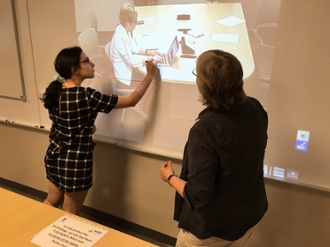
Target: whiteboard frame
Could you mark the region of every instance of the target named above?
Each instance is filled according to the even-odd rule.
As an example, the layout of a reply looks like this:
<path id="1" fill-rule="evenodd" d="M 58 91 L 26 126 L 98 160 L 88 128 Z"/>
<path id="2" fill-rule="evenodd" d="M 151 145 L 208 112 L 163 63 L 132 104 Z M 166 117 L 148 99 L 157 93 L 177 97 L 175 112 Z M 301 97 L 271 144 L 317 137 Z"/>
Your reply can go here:
<path id="1" fill-rule="evenodd" d="M 21 95 L 16 97 L 3 95 L 0 94 L 0 97 L 3 98 L 18 100 L 20 100 L 24 102 L 27 100 L 25 88 L 23 73 L 22 62 L 20 49 L 19 42 L 18 31 L 16 17 L 16 13 L 15 4 L 14 0 L 10 0 L 11 4 L 11 9 L 13 21 L 14 33 L 17 54 L 20 80 L 21 84 Z"/>

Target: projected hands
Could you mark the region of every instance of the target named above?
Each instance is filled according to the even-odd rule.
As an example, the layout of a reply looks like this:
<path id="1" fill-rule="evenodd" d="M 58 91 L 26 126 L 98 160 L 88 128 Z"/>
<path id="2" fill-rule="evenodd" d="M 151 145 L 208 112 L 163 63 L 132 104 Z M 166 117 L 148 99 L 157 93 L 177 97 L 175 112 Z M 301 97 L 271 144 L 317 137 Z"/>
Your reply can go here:
<path id="1" fill-rule="evenodd" d="M 147 53 L 150 57 L 151 58 L 155 61 L 154 62 L 158 63 L 162 63 L 164 62 L 163 59 L 163 55 L 162 53 L 157 50 L 159 49 L 147 49 Z"/>
<path id="2" fill-rule="evenodd" d="M 164 62 L 162 53 L 161 53 L 157 50 L 158 51 L 153 51 L 151 55 L 153 60 L 157 63 L 162 63 Z"/>

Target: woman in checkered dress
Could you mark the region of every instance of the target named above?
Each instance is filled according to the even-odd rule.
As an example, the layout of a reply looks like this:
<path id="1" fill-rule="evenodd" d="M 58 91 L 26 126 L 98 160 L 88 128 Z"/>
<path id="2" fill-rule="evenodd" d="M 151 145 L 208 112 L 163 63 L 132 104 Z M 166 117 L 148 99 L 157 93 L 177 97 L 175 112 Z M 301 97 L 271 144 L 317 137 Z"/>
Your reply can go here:
<path id="1" fill-rule="evenodd" d="M 49 181 L 49 187 L 48 196 L 43 203 L 56 207 L 63 203 L 63 210 L 75 214 L 79 214 L 84 201 L 87 195 L 88 191 L 92 186 L 93 155 L 94 143 L 92 140 L 92 135 L 96 130 L 94 123 L 97 116 L 98 112 L 108 113 L 115 108 L 122 108 L 135 106 L 145 93 L 152 80 L 158 67 L 151 60 L 146 62 L 147 74 L 142 82 L 129 97 L 125 97 L 114 95 L 103 94 L 89 87 L 85 88 L 80 86 L 85 79 L 94 77 L 94 65 L 79 46 L 62 49 L 57 56 L 54 62 L 55 69 L 59 75 L 54 81 L 50 83 L 43 96 L 44 107 L 48 110 L 52 124 L 49 137 L 49 145 L 45 157 L 45 163 L 47 178 Z"/>

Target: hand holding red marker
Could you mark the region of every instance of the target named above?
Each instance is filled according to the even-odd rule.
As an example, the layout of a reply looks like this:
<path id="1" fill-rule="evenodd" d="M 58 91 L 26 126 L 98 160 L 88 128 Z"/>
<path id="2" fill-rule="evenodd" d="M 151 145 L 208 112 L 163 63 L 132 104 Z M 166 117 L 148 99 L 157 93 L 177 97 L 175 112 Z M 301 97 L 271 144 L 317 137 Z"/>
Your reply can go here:
<path id="1" fill-rule="evenodd" d="M 168 165 L 170 161 L 171 162 L 169 159 L 164 165 L 165 169 Z"/>
<path id="2" fill-rule="evenodd" d="M 168 179 L 170 175 L 174 174 L 173 167 L 172 169 L 172 164 L 170 160 L 169 160 L 161 166 L 159 170 L 160 177 L 161 177 L 164 182 L 168 182 Z"/>

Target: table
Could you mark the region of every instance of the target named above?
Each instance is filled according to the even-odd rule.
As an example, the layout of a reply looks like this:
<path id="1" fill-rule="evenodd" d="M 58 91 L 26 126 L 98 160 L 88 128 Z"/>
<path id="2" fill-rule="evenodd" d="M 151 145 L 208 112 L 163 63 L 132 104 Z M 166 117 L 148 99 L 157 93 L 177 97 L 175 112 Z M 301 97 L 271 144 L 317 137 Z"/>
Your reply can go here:
<path id="1" fill-rule="evenodd" d="M 245 22 L 229 27 L 217 23 L 218 20 L 233 16 L 242 20 L 245 20 L 242 8 L 241 3 L 227 3 L 209 4 L 168 5 L 147 6 L 137 7 L 138 15 L 138 20 L 143 20 L 144 24 L 136 26 L 134 34 L 142 45 L 147 48 L 158 46 L 157 44 L 162 43 L 167 39 L 172 40 L 174 35 L 178 35 L 180 41 L 182 36 L 189 37 L 193 44 L 197 56 L 205 50 L 214 49 L 220 49 L 231 53 L 237 57 L 242 64 L 245 79 L 253 73 L 255 66 L 247 29 Z M 196 67 L 196 59 L 188 58 L 181 58 L 181 47 L 173 64 L 169 67 L 160 67 L 162 77 L 162 81 L 168 81 L 174 83 L 195 82 L 195 78 L 191 72 Z M 239 35 L 239 39 L 238 43 L 212 41 L 211 37 L 213 33 L 230 34 Z M 180 28 L 190 28 L 194 31 L 203 33 L 203 36 L 196 38 L 191 37 L 178 30 Z M 190 14 L 191 20 L 177 20 L 177 14 Z M 141 67 L 141 72 L 145 73 L 145 68 Z"/>
<path id="2" fill-rule="evenodd" d="M 0 227 L 1 231 L 0 246 L 13 247 L 37 246 L 30 242 L 30 238 L 41 230 L 61 217 L 68 214 L 68 213 L 59 209 L 51 207 L 42 203 L 20 195 L 10 191 L 0 188 L 0 216 L 1 222 Z M 125 246 L 136 247 L 154 247 L 157 246 L 134 237 L 93 222 L 91 223 L 102 226 L 103 228 L 107 228 L 108 232 L 93 246 L 97 247 L 121 247 Z M 85 221 L 92 222 L 86 219 L 83 219 Z"/>

